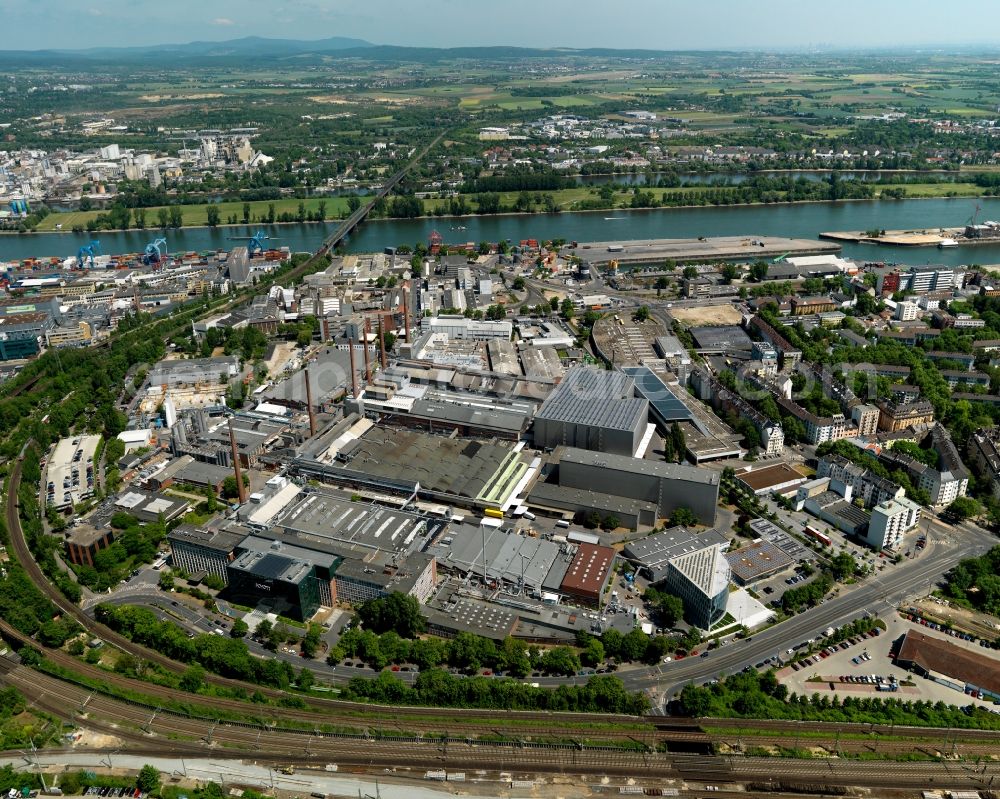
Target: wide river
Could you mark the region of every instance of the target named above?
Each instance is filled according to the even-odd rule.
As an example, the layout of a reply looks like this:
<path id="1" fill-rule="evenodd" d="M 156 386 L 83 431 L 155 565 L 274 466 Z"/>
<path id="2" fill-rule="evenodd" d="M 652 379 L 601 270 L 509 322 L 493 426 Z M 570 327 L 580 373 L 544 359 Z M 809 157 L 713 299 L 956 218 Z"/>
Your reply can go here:
<path id="1" fill-rule="evenodd" d="M 437 229 L 448 242 L 563 238 L 567 240 L 594 241 L 734 235 L 763 235 L 815 239 L 820 232 L 873 229 L 915 229 L 960 226 L 970 219 L 977 201 L 982 207 L 978 220 L 1000 219 L 1000 198 L 973 199 L 949 199 L 865 201 L 787 205 L 721 207 L 492 216 L 406 220 L 378 220 L 365 223 L 347 245 L 350 252 L 380 251 L 386 247 L 427 241 L 429 234 Z M 908 264 L 1000 264 L 1000 243 L 947 249 L 846 245 L 843 252 L 848 257 Z M 50 233 L 0 236 L 0 262 L 33 257 L 69 257 L 92 238 L 88 234 Z M 233 237 L 250 235 L 254 230 L 241 228 L 194 228 L 167 231 L 168 251 L 197 251 L 234 247 Z M 324 236 L 335 228 L 335 221 L 324 224 L 294 224 L 269 227 L 272 246 L 288 246 L 293 251 L 315 250 Z M 125 233 L 97 233 L 104 254 L 140 252 L 154 236 L 152 231 L 132 231 Z"/>

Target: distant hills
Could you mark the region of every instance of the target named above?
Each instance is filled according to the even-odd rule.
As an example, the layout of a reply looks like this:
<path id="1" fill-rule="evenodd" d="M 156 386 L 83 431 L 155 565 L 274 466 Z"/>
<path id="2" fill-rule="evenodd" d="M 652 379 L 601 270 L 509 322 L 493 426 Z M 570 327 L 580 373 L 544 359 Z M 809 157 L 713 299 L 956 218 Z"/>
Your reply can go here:
<path id="1" fill-rule="evenodd" d="M 307 55 L 341 52 L 347 50 L 363 50 L 375 47 L 372 43 L 362 39 L 337 37 L 308 41 L 250 36 L 226 41 L 199 41 L 182 44 L 170 44 L 72 49 L 26 50 L 0 50 L 0 60 L 33 64 L 78 62 L 112 63 L 119 62 L 202 62 L 244 60 L 248 58 L 279 59 Z"/>
<path id="2" fill-rule="evenodd" d="M 32 66 L 143 64 L 151 66 L 168 65 L 204 66 L 242 63 L 251 58 L 258 62 L 290 61 L 303 62 L 319 62 L 332 58 L 357 58 L 383 62 L 411 61 L 432 62 L 456 59 L 505 60 L 548 58 L 555 56 L 589 56 L 650 58 L 664 56 L 663 52 L 647 50 L 620 50 L 604 48 L 581 49 L 563 48 L 527 48 L 507 46 L 436 48 L 378 45 L 362 39 L 343 37 L 334 37 L 318 40 L 275 39 L 252 36 L 226 41 L 201 41 L 182 44 L 88 48 L 84 49 L 0 50 L 0 64 L 20 64 Z"/>

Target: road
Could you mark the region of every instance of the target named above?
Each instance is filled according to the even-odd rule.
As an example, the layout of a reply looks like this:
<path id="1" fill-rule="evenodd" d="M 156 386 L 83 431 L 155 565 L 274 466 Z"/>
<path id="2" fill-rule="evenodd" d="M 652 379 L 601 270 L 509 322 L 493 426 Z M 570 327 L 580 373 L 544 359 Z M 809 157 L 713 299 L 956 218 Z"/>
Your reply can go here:
<path id="1" fill-rule="evenodd" d="M 929 516 L 926 522 L 929 544 L 919 557 L 893 565 L 855 585 L 842 587 L 838 595 L 777 625 L 744 640 L 731 642 L 696 659 L 685 659 L 653 667 L 623 668 L 616 674 L 629 690 L 649 691 L 665 701 L 689 682 L 699 683 L 755 665 L 817 635 L 830 626 L 837 627 L 869 613 L 876 616 L 891 612 L 902 602 L 927 592 L 940 577 L 961 559 L 984 552 L 997 543 L 994 536 L 972 525 L 949 526 Z M 163 619 L 178 623 L 188 631 L 203 634 L 220 626 L 201 611 L 158 591 L 147 577 L 136 585 L 97 600 L 114 604 L 133 604 L 151 608 Z M 251 639 L 245 639 L 250 651 L 257 656 L 281 659 L 297 667 L 307 666 L 326 682 L 342 683 L 355 676 L 376 676 L 378 671 L 365 667 L 329 666 L 321 661 L 307 661 L 298 655 L 281 651 L 272 652 Z M 531 679 L 546 687 L 585 683 L 587 678 L 581 675 L 569 678 L 538 676 Z M 416 680 L 417 672 L 399 672 L 395 675 L 408 684 Z"/>
<path id="2" fill-rule="evenodd" d="M 868 613 L 875 616 L 891 612 L 908 598 L 924 593 L 961 559 L 984 552 L 997 543 L 993 536 L 968 524 L 954 529 L 934 520 L 930 526 L 936 535 L 921 557 L 892 567 L 856 585 L 842 588 L 839 596 L 828 599 L 816 607 L 742 641 L 709 652 L 707 657 L 677 661 L 645 670 L 620 672 L 619 676 L 629 690 L 645 690 L 659 686 L 661 698 L 674 696 L 686 683 L 703 681 L 717 675 L 734 673 L 760 662 L 817 635 L 829 626 L 838 627 Z"/>

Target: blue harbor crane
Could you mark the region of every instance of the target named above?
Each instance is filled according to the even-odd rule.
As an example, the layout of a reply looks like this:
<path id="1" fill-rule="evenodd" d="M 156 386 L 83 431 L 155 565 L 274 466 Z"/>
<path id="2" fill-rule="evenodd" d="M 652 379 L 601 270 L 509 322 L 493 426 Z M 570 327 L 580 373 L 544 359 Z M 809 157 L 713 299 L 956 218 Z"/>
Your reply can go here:
<path id="1" fill-rule="evenodd" d="M 248 254 L 251 258 L 258 253 L 262 254 L 266 249 L 264 242 L 269 241 L 270 237 L 265 231 L 259 230 L 253 237 L 230 237 L 230 240 L 240 240 L 247 241 L 247 246 Z"/>
<path id="2" fill-rule="evenodd" d="M 78 268 L 83 268 L 85 262 L 89 257 L 90 266 L 93 268 L 95 256 L 101 252 L 100 240 L 93 240 L 87 245 L 81 246 L 78 252 L 77 259 L 77 264 Z"/>
<path id="3" fill-rule="evenodd" d="M 145 249 L 142 258 L 143 264 L 148 266 L 159 263 L 165 254 L 166 246 L 166 238 L 158 238 L 148 244 Z"/>

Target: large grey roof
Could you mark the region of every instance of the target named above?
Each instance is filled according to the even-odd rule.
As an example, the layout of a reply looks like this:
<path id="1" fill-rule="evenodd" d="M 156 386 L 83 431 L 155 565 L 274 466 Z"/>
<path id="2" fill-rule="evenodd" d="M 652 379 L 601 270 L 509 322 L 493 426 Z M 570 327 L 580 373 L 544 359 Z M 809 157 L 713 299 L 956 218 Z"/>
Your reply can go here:
<path id="1" fill-rule="evenodd" d="M 630 431 L 635 429 L 639 421 L 647 412 L 647 401 L 634 398 L 634 385 L 632 379 L 625 374 L 588 367 L 579 367 L 569 371 L 561 383 L 549 396 L 536 414 L 537 419 Z"/>
<path id="2" fill-rule="evenodd" d="M 719 481 L 719 473 L 711 470 L 689 466 L 626 456 L 567 447 L 562 451 L 561 462 L 581 464 L 614 470 L 654 476 L 666 479 L 687 481 L 709 485 L 717 485 Z"/>
<path id="3" fill-rule="evenodd" d="M 725 545 L 730 539 L 719 530 L 711 529 L 698 534 L 685 527 L 675 527 L 626 544 L 623 553 L 625 557 L 645 567 L 651 572 L 654 583 L 665 577 L 668 562 L 678 557 L 701 550 L 707 547 Z"/>

